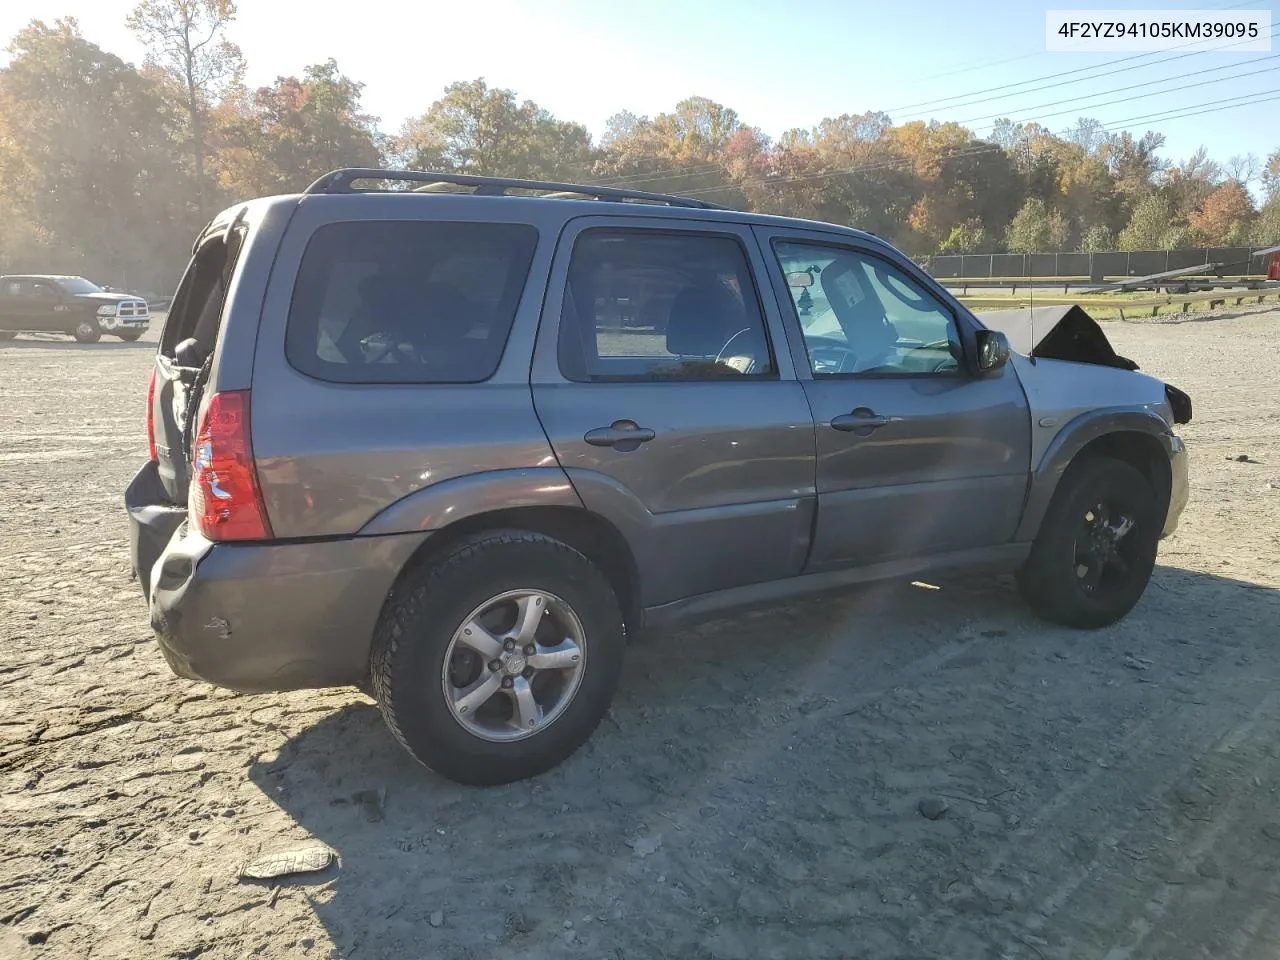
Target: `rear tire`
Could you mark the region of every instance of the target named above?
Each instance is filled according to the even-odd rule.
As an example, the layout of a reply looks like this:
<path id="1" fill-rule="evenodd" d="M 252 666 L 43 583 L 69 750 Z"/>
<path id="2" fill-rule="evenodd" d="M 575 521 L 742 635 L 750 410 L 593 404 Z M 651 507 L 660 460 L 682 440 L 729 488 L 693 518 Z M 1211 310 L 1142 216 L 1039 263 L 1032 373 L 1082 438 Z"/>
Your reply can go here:
<path id="1" fill-rule="evenodd" d="M 621 671 L 625 630 L 620 607 L 608 580 L 592 562 L 572 547 L 546 536 L 524 531 L 491 531 L 460 542 L 435 561 L 410 572 L 385 605 L 377 626 L 371 654 L 372 693 L 391 732 L 418 761 L 443 776 L 467 785 L 496 785 L 535 776 L 563 762 L 590 737 L 610 705 Z"/>
<path id="2" fill-rule="evenodd" d="M 1017 575 L 1018 590 L 1038 616 L 1067 626 L 1090 629 L 1110 625 L 1127 615 L 1143 594 L 1154 568 L 1162 522 L 1158 497 L 1148 480 L 1131 465 L 1111 458 L 1097 457 L 1072 465 L 1064 475 L 1046 513 L 1028 559 Z"/>
<path id="3" fill-rule="evenodd" d="M 98 342 L 101 338 L 102 332 L 96 317 L 91 317 L 77 322 L 70 332 L 78 343 L 87 344 Z"/>

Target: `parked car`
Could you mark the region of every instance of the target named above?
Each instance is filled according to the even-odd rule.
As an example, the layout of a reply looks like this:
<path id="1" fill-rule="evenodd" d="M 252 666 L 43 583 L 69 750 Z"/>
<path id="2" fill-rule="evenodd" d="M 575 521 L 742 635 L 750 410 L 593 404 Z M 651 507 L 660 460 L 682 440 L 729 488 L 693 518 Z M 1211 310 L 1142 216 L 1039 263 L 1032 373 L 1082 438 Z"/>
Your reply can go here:
<path id="1" fill-rule="evenodd" d="M 21 332 L 47 332 L 64 333 L 83 343 L 97 342 L 104 333 L 126 341 L 137 341 L 149 327 L 150 315 L 147 301 L 125 294 L 107 291 L 82 277 L 72 276 L 22 275 L 0 277 L 0 340 L 9 340 Z"/>
<path id="2" fill-rule="evenodd" d="M 176 674 L 247 692 L 355 685 L 370 691 L 396 739 L 423 764 L 462 783 L 493 784 L 534 775 L 563 761 L 592 734 L 616 690 L 625 641 L 657 627 L 870 581 L 945 568 L 1011 570 L 1037 614 L 1073 627 L 1100 628 L 1128 614 L 1148 585 L 1160 538 L 1174 530 L 1187 498 L 1187 454 L 1174 426 L 1191 416 L 1188 398 L 1118 357 L 1088 317 L 1056 317 L 1049 336 L 1019 352 L 890 244 L 854 228 L 726 210 L 696 200 L 597 187 L 401 171 L 343 170 L 324 176 L 302 195 L 254 200 L 223 212 L 201 233 L 163 329 L 147 396 L 149 457 L 125 492 L 135 566 L 162 652 Z"/>

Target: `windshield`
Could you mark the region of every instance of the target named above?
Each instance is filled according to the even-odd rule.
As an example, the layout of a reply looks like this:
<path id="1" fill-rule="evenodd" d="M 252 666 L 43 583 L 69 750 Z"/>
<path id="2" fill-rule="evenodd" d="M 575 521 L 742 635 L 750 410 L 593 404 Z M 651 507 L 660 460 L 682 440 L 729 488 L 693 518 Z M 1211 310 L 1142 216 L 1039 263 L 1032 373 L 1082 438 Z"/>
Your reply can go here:
<path id="1" fill-rule="evenodd" d="M 56 281 L 59 287 L 66 292 L 74 295 L 98 292 L 102 292 L 102 288 L 82 277 L 69 277 L 65 278 L 61 278 Z"/>

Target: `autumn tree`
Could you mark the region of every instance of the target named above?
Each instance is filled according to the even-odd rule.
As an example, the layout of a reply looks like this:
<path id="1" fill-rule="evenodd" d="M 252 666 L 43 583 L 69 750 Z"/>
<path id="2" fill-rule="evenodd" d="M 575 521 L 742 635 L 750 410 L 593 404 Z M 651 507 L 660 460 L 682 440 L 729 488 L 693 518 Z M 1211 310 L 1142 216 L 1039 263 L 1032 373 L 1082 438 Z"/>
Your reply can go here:
<path id="1" fill-rule="evenodd" d="M 1207 197 L 1200 209 L 1192 213 L 1187 220 L 1190 234 L 1196 243 L 1208 246 L 1238 246 L 1248 241 L 1257 212 L 1245 187 L 1237 180 L 1229 180 Z"/>
<path id="2" fill-rule="evenodd" d="M 1165 135 L 1149 130 L 1136 140 L 1127 130 L 1112 135 L 1099 151 L 1115 180 L 1117 189 L 1135 202 L 1147 196 L 1153 190 L 1155 177 L 1166 165 L 1157 152 L 1165 143 Z"/>
<path id="3" fill-rule="evenodd" d="M 1222 181 L 1222 169 L 1218 163 L 1209 158 L 1207 149 L 1202 146 L 1181 164 L 1170 167 L 1163 172 L 1161 179 L 1164 193 L 1173 203 L 1175 217 L 1186 220 L 1203 205 L 1209 196 L 1217 190 Z"/>
<path id="4" fill-rule="evenodd" d="M 6 188 L 0 196 L 0 244 L 9 269 L 51 273 L 83 273 L 105 282 L 134 286 L 171 281 L 173 271 L 196 226 L 175 138 L 178 123 L 159 84 L 139 74 L 134 68 L 82 37 L 74 19 L 62 19 L 50 26 L 35 20 L 16 35 L 9 47 L 10 61 L 0 72 L 0 171 Z"/>
<path id="5" fill-rule="evenodd" d="M 624 111 L 611 117 L 601 143 L 593 180 L 604 184 L 615 183 L 644 190 L 701 196 L 733 207 L 749 203 L 739 184 L 765 175 L 764 152 L 769 142 L 759 130 L 742 124 L 735 110 L 705 97 L 695 96 L 679 101 L 673 109 L 651 118 Z"/>
<path id="6" fill-rule="evenodd" d="M 220 185 L 236 199 L 279 193 L 299 191 L 323 174 L 342 167 L 378 167 L 383 165 L 375 119 L 362 111 L 360 102 L 363 85 L 342 74 L 335 60 L 307 67 L 302 77 L 279 77 L 274 84 L 260 88 L 243 99 L 227 103 L 218 114 Z"/>
<path id="7" fill-rule="evenodd" d="M 227 27 L 235 19 L 236 9 L 233 0 L 143 0 L 127 18 L 127 25 L 148 48 L 148 62 L 161 70 L 179 89 L 187 118 L 199 208 L 203 214 L 207 203 L 207 110 L 243 74 L 244 64 L 240 49 L 226 38 Z"/>

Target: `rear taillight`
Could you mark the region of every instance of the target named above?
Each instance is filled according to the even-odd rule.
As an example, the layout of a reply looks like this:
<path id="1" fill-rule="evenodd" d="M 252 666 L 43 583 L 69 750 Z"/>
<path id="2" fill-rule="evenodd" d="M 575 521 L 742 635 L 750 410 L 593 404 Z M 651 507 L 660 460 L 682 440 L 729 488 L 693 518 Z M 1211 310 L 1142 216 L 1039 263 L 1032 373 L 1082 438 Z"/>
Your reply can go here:
<path id="1" fill-rule="evenodd" d="M 193 451 L 193 474 L 190 486 L 189 513 L 204 537 L 215 541 L 271 539 L 271 533 L 254 463 L 250 430 L 249 391 L 216 392 L 211 398 L 200 423 Z"/>
<path id="2" fill-rule="evenodd" d="M 158 463 L 158 454 L 155 436 L 154 405 L 157 382 L 157 374 L 153 365 L 147 392 L 146 425 L 149 461 Z"/>

